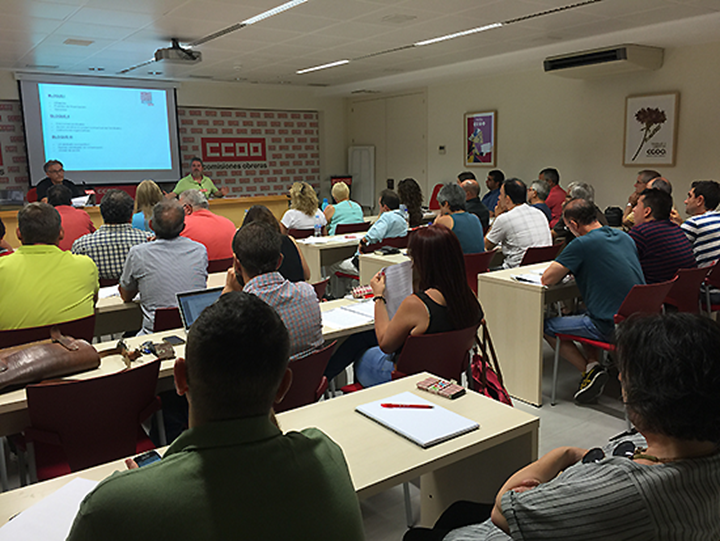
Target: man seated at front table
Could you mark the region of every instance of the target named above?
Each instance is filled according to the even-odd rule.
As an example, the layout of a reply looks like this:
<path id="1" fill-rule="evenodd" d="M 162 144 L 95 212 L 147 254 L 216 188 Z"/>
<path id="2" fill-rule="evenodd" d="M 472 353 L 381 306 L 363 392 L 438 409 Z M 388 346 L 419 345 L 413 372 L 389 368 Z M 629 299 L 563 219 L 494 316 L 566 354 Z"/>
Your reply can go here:
<path id="1" fill-rule="evenodd" d="M 542 211 L 526 204 L 527 188 L 521 179 L 512 178 L 505 181 L 500 189 L 500 196 L 495 211 L 495 220 L 485 237 L 485 249 L 489 251 L 501 244 L 504 257 L 503 268 L 511 268 L 519 266 L 528 248 L 549 246 L 553 243 L 548 222 Z"/>
<path id="2" fill-rule="evenodd" d="M 59 160 L 49 160 L 42 166 L 47 176 L 39 182 L 36 188 L 37 200 L 41 202 L 47 202 L 47 193 L 50 187 L 57 185 L 65 185 L 71 192 L 71 197 L 78 197 L 84 195 L 84 191 L 69 179 L 65 179 L 64 174 L 64 166 Z"/>
<path id="3" fill-rule="evenodd" d="M 164 200 L 154 206 L 150 225 L 156 236 L 156 241 L 134 246 L 129 251 L 120 280 L 120 295 L 125 302 L 131 302 L 139 290 L 143 321 L 140 334 L 148 334 L 153 332 L 155 313 L 157 308 L 177 307 L 176 293 L 207 288 L 207 251 L 203 245 L 179 235 L 184 226 L 184 211 L 176 201 Z"/>
<path id="4" fill-rule="evenodd" d="M 281 265 L 283 257 L 281 253 L 282 235 L 268 224 L 256 221 L 246 225 L 237 231 L 233 240 L 234 266 L 228 270 L 224 293 L 241 290 L 258 296 L 278 312 L 289 332 L 291 360 L 305 357 L 323 344 L 321 313 L 318 300 L 313 286 L 306 282 L 291 282 L 284 278 L 277 270 Z"/>
<path id="5" fill-rule="evenodd" d="M 544 328 L 545 338 L 551 346 L 555 347 L 556 333 L 566 333 L 605 342 L 609 341 L 614 330 L 614 316 L 625 298 L 634 285 L 645 283 L 634 242 L 626 233 L 600 224 L 597 219 L 594 203 L 581 199 L 575 199 L 565 203 L 563 219 L 575 238 L 549 266 L 542 276 L 542 283 L 547 286 L 558 284 L 567 274 L 572 273 L 579 289 L 587 310 L 586 314 L 550 318 L 545 321 Z M 585 345 L 585 356 L 573 342 L 563 341 L 560 347 L 560 354 L 582 372 L 579 388 L 574 397 L 578 403 L 591 403 L 600 396 L 608 379 L 608 374 L 599 363 L 599 349 Z"/>
<path id="6" fill-rule="evenodd" d="M 138 469 L 132 460 L 127 461 L 130 470 L 114 474 L 97 486 L 82 502 L 67 540 L 71 541 L 100 540 L 170 539 L 174 541 L 247 539 L 273 541 L 302 540 L 336 540 L 358 541 L 364 539 L 360 508 L 341 447 L 315 427 L 282 433 L 270 410 L 273 404 L 280 402 L 292 383 L 292 373 L 288 365 L 289 335 L 278 314 L 256 296 L 232 291 L 203 311 L 188 334 L 184 357 L 177 360 L 173 371 L 177 393 L 188 397 L 190 428 L 174 441 L 160 461 Z"/>
<path id="7" fill-rule="evenodd" d="M 671 280 L 680 268 L 696 268 L 697 264 L 690 243 L 680 227 L 669 219 L 673 205 L 672 197 L 667 193 L 657 189 L 646 189 L 640 195 L 634 210 L 634 225 L 629 234 L 635 242 L 646 283 L 651 284 Z"/>
<path id="8" fill-rule="evenodd" d="M 191 173 L 185 177 L 181 178 L 176 185 L 172 192 L 168 193 L 167 197 L 172 198 L 177 197 L 183 192 L 190 189 L 195 189 L 209 197 L 223 197 L 229 194 L 229 188 L 225 186 L 219 189 L 214 184 L 210 178 L 204 175 L 204 164 L 200 158 L 194 157 L 191 161 Z"/>
<path id="9" fill-rule="evenodd" d="M 79 237 L 72 245 L 72 253 L 89 256 L 97 264 L 100 279 L 111 280 L 119 280 L 128 252 L 132 246 L 147 242 L 147 234 L 143 231 L 133 228 L 131 224 L 133 214 L 134 202 L 132 197 L 122 190 L 112 189 L 105 193 L 100 204 L 100 210 L 104 223 L 96 232 Z"/>
<path id="10" fill-rule="evenodd" d="M 179 202 L 185 211 L 185 226 L 180 236 L 189 238 L 204 245 L 207 249 L 209 261 L 233 258 L 232 245 L 232 240 L 237 229 L 234 223 L 227 218 L 213 213 L 209 210 L 208 198 L 197 190 L 191 189 L 180 193 Z"/>
<path id="11" fill-rule="evenodd" d="M 14 252 L 0 259 L 0 330 L 17 329 L 50 325 L 84 318 L 93 314 L 98 288 L 98 270 L 92 260 L 85 256 L 78 256 L 59 249 L 57 245 L 63 234 L 60 216 L 55 208 L 45 203 L 32 203 L 19 211 L 17 235 L 23 245 Z"/>
<path id="12" fill-rule="evenodd" d="M 74 241 L 84 235 L 92 233 L 96 230 L 91 218 L 85 210 L 76 208 L 72 206 L 71 195 L 70 189 L 63 185 L 58 185 L 49 187 L 48 194 L 48 203 L 56 208 L 61 217 L 64 234 L 58 245 L 60 249 L 70 251 Z"/>

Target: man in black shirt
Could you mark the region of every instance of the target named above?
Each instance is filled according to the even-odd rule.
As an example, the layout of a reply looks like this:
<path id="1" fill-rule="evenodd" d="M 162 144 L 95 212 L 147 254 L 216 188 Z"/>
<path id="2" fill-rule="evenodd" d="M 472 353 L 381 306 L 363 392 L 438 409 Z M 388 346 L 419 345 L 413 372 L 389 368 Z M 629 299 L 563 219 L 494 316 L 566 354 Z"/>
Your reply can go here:
<path id="1" fill-rule="evenodd" d="M 480 188 L 476 180 L 472 179 L 461 179 L 461 186 L 466 194 L 466 200 L 465 205 L 466 211 L 475 214 L 479 219 L 482 225 L 483 232 L 487 232 L 489 225 L 489 219 L 490 215 L 489 210 L 482 202 L 479 197 Z"/>
<path id="2" fill-rule="evenodd" d="M 64 178 L 64 168 L 62 163 L 57 160 L 49 160 L 44 164 L 43 168 L 47 176 L 39 182 L 36 188 L 38 201 L 43 202 L 47 202 L 47 191 L 51 186 L 63 184 L 70 189 L 72 193 L 72 197 L 78 197 L 83 195 L 84 191 L 79 188 L 71 181 Z"/>

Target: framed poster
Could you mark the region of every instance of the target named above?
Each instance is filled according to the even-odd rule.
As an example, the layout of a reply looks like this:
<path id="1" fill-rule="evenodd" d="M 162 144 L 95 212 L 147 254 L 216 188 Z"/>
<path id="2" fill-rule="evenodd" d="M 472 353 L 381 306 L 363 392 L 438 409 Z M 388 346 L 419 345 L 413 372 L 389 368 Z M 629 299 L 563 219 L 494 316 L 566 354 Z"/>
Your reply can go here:
<path id="1" fill-rule="evenodd" d="M 496 164 L 496 129 L 497 111 L 488 111 L 486 112 L 468 113 L 464 115 L 465 166 L 485 166 L 494 167 Z"/>
<path id="2" fill-rule="evenodd" d="M 626 97 L 624 149 L 624 159 L 623 164 L 627 166 L 650 166 L 657 165 L 674 166 L 676 145 L 679 96 L 678 91 L 669 93 L 631 96 Z"/>

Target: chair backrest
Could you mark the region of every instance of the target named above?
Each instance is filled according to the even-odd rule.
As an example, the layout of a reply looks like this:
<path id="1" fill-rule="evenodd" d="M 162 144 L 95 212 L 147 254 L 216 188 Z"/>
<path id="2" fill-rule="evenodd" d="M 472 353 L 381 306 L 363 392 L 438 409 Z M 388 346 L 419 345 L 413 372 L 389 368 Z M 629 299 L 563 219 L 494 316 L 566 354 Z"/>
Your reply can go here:
<path id="1" fill-rule="evenodd" d="M 324 297 L 329 280 L 329 277 L 314 283 L 311 285 L 314 287 L 318 300 L 321 301 Z"/>
<path id="2" fill-rule="evenodd" d="M 360 248 L 361 253 L 371 253 L 376 250 L 384 246 L 389 246 L 401 249 L 403 248 L 407 248 L 409 241 L 410 234 L 403 237 L 386 238 L 377 243 L 365 246 L 361 245 Z"/>
<path id="3" fill-rule="evenodd" d="M 345 224 L 339 224 L 336 226 L 335 233 L 337 235 L 368 231 L 372 224 L 369 222 L 359 222 L 361 223 Z"/>
<path id="4" fill-rule="evenodd" d="M 95 322 L 95 314 L 84 318 L 62 323 L 51 325 L 21 329 L 6 330 L 0 331 L 0 349 L 28 343 L 41 340 L 50 339 L 50 329 L 57 326 L 62 334 L 79 339 L 84 339 L 91 344 L 94 336 Z"/>
<path id="5" fill-rule="evenodd" d="M 561 244 L 553 244 L 553 245 L 542 247 L 531 247 L 527 249 L 520 264 L 522 266 L 545 262 L 554 260 L 559 252 L 562 246 Z"/>
<path id="6" fill-rule="evenodd" d="M 105 279 L 101 278 L 100 277 L 99 282 L 100 287 L 108 287 L 116 285 L 119 283 L 119 279 Z"/>
<path id="7" fill-rule="evenodd" d="M 314 229 L 288 229 L 288 235 L 296 239 L 301 239 L 309 237 L 314 235 Z"/>
<path id="8" fill-rule="evenodd" d="M 619 323 L 631 315 L 636 313 L 649 314 L 656 314 L 661 313 L 664 301 L 678 277 L 676 277 L 669 281 L 646 285 L 635 285 L 629 292 L 614 317 L 615 323 Z"/>
<path id="9" fill-rule="evenodd" d="M 153 332 L 158 332 L 175 329 L 182 328 L 183 324 L 178 307 L 170 307 L 168 308 L 160 308 L 156 309 L 154 319 Z"/>
<path id="10" fill-rule="evenodd" d="M 478 284 L 477 275 L 488 271 L 489 265 L 496 251 L 488 251 L 474 254 L 464 254 L 465 266 L 467 281 L 469 286 L 475 295 L 477 295 Z"/>
<path id="11" fill-rule="evenodd" d="M 224 259 L 212 260 L 208 261 L 208 268 L 207 266 L 208 273 L 214 273 L 227 271 L 233 264 L 233 257 Z"/>
<path id="12" fill-rule="evenodd" d="M 57 454 L 57 446 L 61 447 L 65 459 L 73 472 L 131 455 L 135 453 L 138 440 L 138 428 L 143 421 L 159 408 L 156 391 L 160 361 L 152 361 L 129 370 L 85 380 L 55 382 L 28 386 L 26 390 L 30 425 L 25 432 L 27 439 L 34 444 L 36 460 L 39 469 L 49 449 L 56 449 L 50 454 Z"/>
<path id="13" fill-rule="evenodd" d="M 700 268 L 680 269 L 677 273 L 677 279 L 663 302 L 676 307 L 679 312 L 698 313 L 700 309 L 700 288 L 710 270 L 709 267 Z"/>
<path id="14" fill-rule="evenodd" d="M 449 332 L 411 336 L 407 338 L 400 354 L 397 358 L 393 379 L 425 371 L 446 379 L 453 379 L 459 382 L 462 374 L 467 366 L 470 350 L 474 344 L 478 325 L 468 328 Z"/>
<path id="15" fill-rule="evenodd" d="M 37 189 L 38 188 L 34 187 L 27 191 L 26 198 L 27 202 L 30 203 L 36 202 L 38 201 L 37 190 Z"/>
<path id="16" fill-rule="evenodd" d="M 282 401 L 274 406 L 274 411 L 278 413 L 316 402 L 326 390 L 328 385 L 324 372 L 337 342 L 335 341 L 329 345 L 303 358 L 291 361 L 289 366 L 293 373 L 293 380 L 290 388 Z"/>
<path id="17" fill-rule="evenodd" d="M 720 265 L 716 262 L 709 267 L 704 267 L 710 270 L 707 275 L 705 280 L 708 285 L 713 287 L 720 288 Z"/>
<path id="18" fill-rule="evenodd" d="M 428 205 L 429 210 L 439 210 L 440 206 L 437 200 L 437 196 L 440 190 L 444 185 L 440 183 L 435 185 Z"/>

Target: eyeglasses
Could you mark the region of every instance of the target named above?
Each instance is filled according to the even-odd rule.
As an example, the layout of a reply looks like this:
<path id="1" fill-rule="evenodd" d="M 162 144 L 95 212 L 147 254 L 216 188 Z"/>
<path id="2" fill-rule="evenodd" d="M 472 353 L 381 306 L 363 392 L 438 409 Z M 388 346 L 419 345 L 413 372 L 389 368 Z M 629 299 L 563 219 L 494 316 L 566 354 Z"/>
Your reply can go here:
<path id="1" fill-rule="evenodd" d="M 635 444 L 630 441 L 624 441 L 613 449 L 612 456 L 630 458 L 634 456 L 636 448 Z M 582 464 L 596 463 L 607 457 L 602 448 L 597 447 L 589 450 L 584 456 L 582 460 Z"/>
<path id="2" fill-rule="evenodd" d="M 47 173 L 50 174 L 57 174 L 61 172 L 64 172 L 64 169 L 62 168 L 54 170 L 48 170 Z"/>

